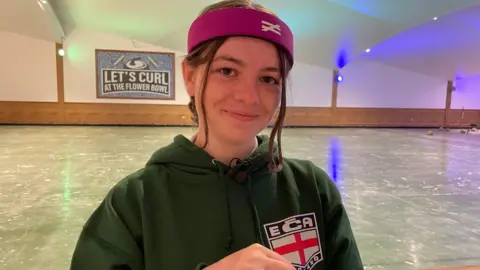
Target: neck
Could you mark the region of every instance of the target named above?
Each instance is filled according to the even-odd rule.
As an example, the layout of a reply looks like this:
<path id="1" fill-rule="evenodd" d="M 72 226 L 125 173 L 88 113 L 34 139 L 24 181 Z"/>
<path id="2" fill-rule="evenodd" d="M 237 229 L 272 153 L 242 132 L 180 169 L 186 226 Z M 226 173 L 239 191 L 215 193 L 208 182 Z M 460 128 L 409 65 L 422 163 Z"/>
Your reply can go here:
<path id="1" fill-rule="evenodd" d="M 258 144 L 256 136 L 251 140 L 241 144 L 237 143 L 230 142 L 222 140 L 210 134 L 209 133 L 208 139 L 208 143 L 204 149 L 208 153 L 217 160 L 221 161 L 225 164 L 230 165 L 231 160 L 235 158 L 242 160 L 246 158 L 254 152 Z M 199 132 L 193 136 L 191 140 L 199 147 L 204 147 L 206 139 L 204 132 Z"/>

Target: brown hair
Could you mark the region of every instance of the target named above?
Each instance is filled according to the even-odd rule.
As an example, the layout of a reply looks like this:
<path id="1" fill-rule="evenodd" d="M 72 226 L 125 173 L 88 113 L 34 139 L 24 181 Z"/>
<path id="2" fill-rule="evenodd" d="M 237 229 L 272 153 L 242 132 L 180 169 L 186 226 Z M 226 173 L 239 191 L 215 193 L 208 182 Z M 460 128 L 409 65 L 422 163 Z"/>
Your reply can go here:
<path id="1" fill-rule="evenodd" d="M 279 112 L 271 133 L 269 143 L 269 169 L 273 172 L 277 172 L 281 170 L 283 164 L 283 160 L 281 142 L 281 133 L 286 111 L 286 78 L 292 67 L 288 61 L 284 51 L 277 47 L 278 54 L 280 61 L 280 69 L 282 81 L 281 102 Z M 206 86 L 208 78 L 208 71 L 210 69 L 213 58 L 218 50 L 227 38 L 223 37 L 205 43 L 199 46 L 186 57 L 186 62 L 189 66 L 196 67 L 206 63 L 206 71 L 203 76 L 202 81 L 199 99 L 203 100 L 203 96 Z M 224 8 L 249 8 L 269 13 L 275 16 L 275 14 L 259 4 L 254 3 L 250 0 L 224 0 L 206 7 L 202 10 L 199 15 L 200 16 L 208 12 Z M 188 106 L 192 114 L 192 119 L 194 123 L 198 125 L 199 121 L 199 117 L 195 102 L 195 97 L 191 96 Z M 208 126 L 206 120 L 205 110 L 203 101 L 201 103 L 201 109 L 205 125 L 206 141 L 204 147 L 208 144 Z M 274 148 L 275 136 L 277 136 L 278 144 L 278 158 L 274 154 Z"/>

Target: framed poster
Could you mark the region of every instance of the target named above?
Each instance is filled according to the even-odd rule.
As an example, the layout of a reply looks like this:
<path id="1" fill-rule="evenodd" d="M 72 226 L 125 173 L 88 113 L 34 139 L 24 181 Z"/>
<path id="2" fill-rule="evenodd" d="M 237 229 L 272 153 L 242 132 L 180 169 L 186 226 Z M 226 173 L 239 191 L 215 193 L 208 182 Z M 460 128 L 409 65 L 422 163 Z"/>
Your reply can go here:
<path id="1" fill-rule="evenodd" d="M 96 49 L 95 53 L 96 61 L 96 74 L 97 98 L 128 99 L 150 99 L 175 100 L 175 57 L 174 53 L 153 52 L 111 50 Z"/>

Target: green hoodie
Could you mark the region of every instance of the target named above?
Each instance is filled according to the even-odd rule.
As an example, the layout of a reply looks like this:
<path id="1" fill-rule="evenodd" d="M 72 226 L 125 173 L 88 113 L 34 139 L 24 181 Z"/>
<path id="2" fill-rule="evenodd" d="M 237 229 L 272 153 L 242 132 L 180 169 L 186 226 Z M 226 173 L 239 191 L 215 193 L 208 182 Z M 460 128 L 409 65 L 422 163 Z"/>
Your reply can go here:
<path id="1" fill-rule="evenodd" d="M 352 270 L 363 269 L 362 263 L 346 212 L 337 189 L 326 173 L 307 160 L 285 159 L 282 171 L 271 174 L 268 169 L 268 136 L 258 136 L 259 146 L 251 156 L 232 167 L 217 161 L 182 135 L 178 135 L 171 144 L 158 150 L 142 169 L 128 176 L 113 187 L 86 223 L 80 235 L 72 258 L 71 270 L 105 270 L 109 269 L 154 270 L 170 269 L 181 270 L 200 269 L 254 243 L 259 243 L 285 256 L 299 270 Z"/>

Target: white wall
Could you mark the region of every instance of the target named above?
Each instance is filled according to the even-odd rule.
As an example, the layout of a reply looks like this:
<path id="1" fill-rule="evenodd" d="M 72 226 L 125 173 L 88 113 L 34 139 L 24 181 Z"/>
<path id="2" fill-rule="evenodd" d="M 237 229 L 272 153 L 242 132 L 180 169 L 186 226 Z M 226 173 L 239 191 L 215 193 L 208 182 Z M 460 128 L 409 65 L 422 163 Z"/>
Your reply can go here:
<path id="1" fill-rule="evenodd" d="M 373 62 L 359 61 L 350 63 L 341 72 L 345 80 L 339 84 L 337 107 L 382 108 L 416 108 L 439 109 L 445 108 L 447 80 L 443 80 L 381 64 Z"/>
<path id="2" fill-rule="evenodd" d="M 0 101 L 30 101 L 53 102 L 57 102 L 57 81 L 56 70 L 55 43 L 29 37 L 8 32 L 0 31 L 0 57 L 1 61 L 0 70 Z"/>
<path id="3" fill-rule="evenodd" d="M 287 91 L 287 105 L 297 107 L 331 107 L 332 89 L 332 77 L 333 71 L 328 69 L 309 65 L 300 62 L 296 62 L 291 72 L 289 87 Z"/>
<path id="4" fill-rule="evenodd" d="M 451 109 L 467 109 L 480 110 L 480 75 L 476 75 L 478 76 L 467 77 L 457 81 L 456 84 L 456 90 L 452 94 L 452 98 Z"/>
<path id="5" fill-rule="evenodd" d="M 175 90 L 176 100 L 154 100 L 96 99 L 95 49 L 113 49 L 128 50 L 174 52 L 168 49 L 138 42 L 132 42 L 132 40 L 113 35 L 106 34 L 83 29 L 76 29 L 66 40 L 64 44 L 66 55 L 64 59 L 65 95 L 66 102 L 113 103 L 132 103 L 155 104 L 186 104 L 190 101 L 186 92 L 181 71 L 181 63 L 186 53 L 175 51 L 176 55 Z M 331 103 L 331 75 L 333 71 L 296 62 L 291 74 L 287 96 L 289 106 L 308 107 L 329 107 Z"/>
<path id="6" fill-rule="evenodd" d="M 339 84 L 337 107 L 390 108 L 423 108 L 442 109 L 445 105 L 446 81 L 373 62 L 351 62 L 341 73 L 345 80 Z M 7 32 L 0 31 L 1 50 L 0 57 L 3 63 L 0 67 L 0 101 L 28 101 L 51 102 L 57 101 L 55 50 L 55 43 Z M 66 53 L 64 60 L 64 68 L 65 98 L 67 102 L 110 102 L 114 103 L 187 104 L 189 100 L 184 87 L 181 69 L 181 62 L 186 53 L 176 52 L 175 94 L 177 99 L 171 101 L 157 100 L 130 100 L 96 99 L 95 60 L 95 48 L 173 52 L 168 49 L 132 41 L 128 39 L 87 30 L 77 29 L 66 39 L 64 46 Z M 331 70 L 296 62 L 290 76 L 287 98 L 289 106 L 302 107 L 329 107 L 331 102 Z M 457 83 L 457 89 L 452 96 L 452 109 L 480 109 L 480 76 L 464 78 Z"/>
<path id="7" fill-rule="evenodd" d="M 181 70 L 181 63 L 185 54 L 180 52 L 176 52 L 160 47 L 133 41 L 129 39 L 121 37 L 83 29 L 77 29 L 68 36 L 64 43 L 64 47 L 66 54 L 64 61 L 64 76 L 65 98 L 66 102 L 106 103 L 131 103 L 154 104 L 187 104 L 189 99 L 184 86 Z M 101 49 L 145 51 L 174 52 L 176 57 L 175 68 L 175 100 L 111 99 L 96 99 L 95 49 Z"/>
<path id="8" fill-rule="evenodd" d="M 64 68 L 65 98 L 67 102 L 107 103 L 180 104 L 187 104 L 189 99 L 184 86 L 181 69 L 181 63 L 186 53 L 138 42 L 133 42 L 129 39 L 83 29 L 77 29 L 66 40 L 64 46 L 66 53 L 64 60 Z M 350 63 L 341 73 L 344 77 L 344 81 L 339 84 L 337 107 L 377 108 L 418 108 L 441 109 L 445 107 L 446 89 L 446 80 L 431 77 L 374 62 L 358 61 Z M 150 51 L 172 52 L 176 53 L 175 90 L 176 100 L 110 99 L 96 99 L 95 50 L 97 49 L 112 49 Z M 288 106 L 303 107 L 329 107 L 331 103 L 331 89 L 332 71 L 328 69 L 309 65 L 300 62 L 296 62 L 290 77 L 287 98 Z M 476 102 L 473 90 L 461 92 L 454 92 L 452 107 L 461 107 L 478 109 L 480 102 Z"/>

